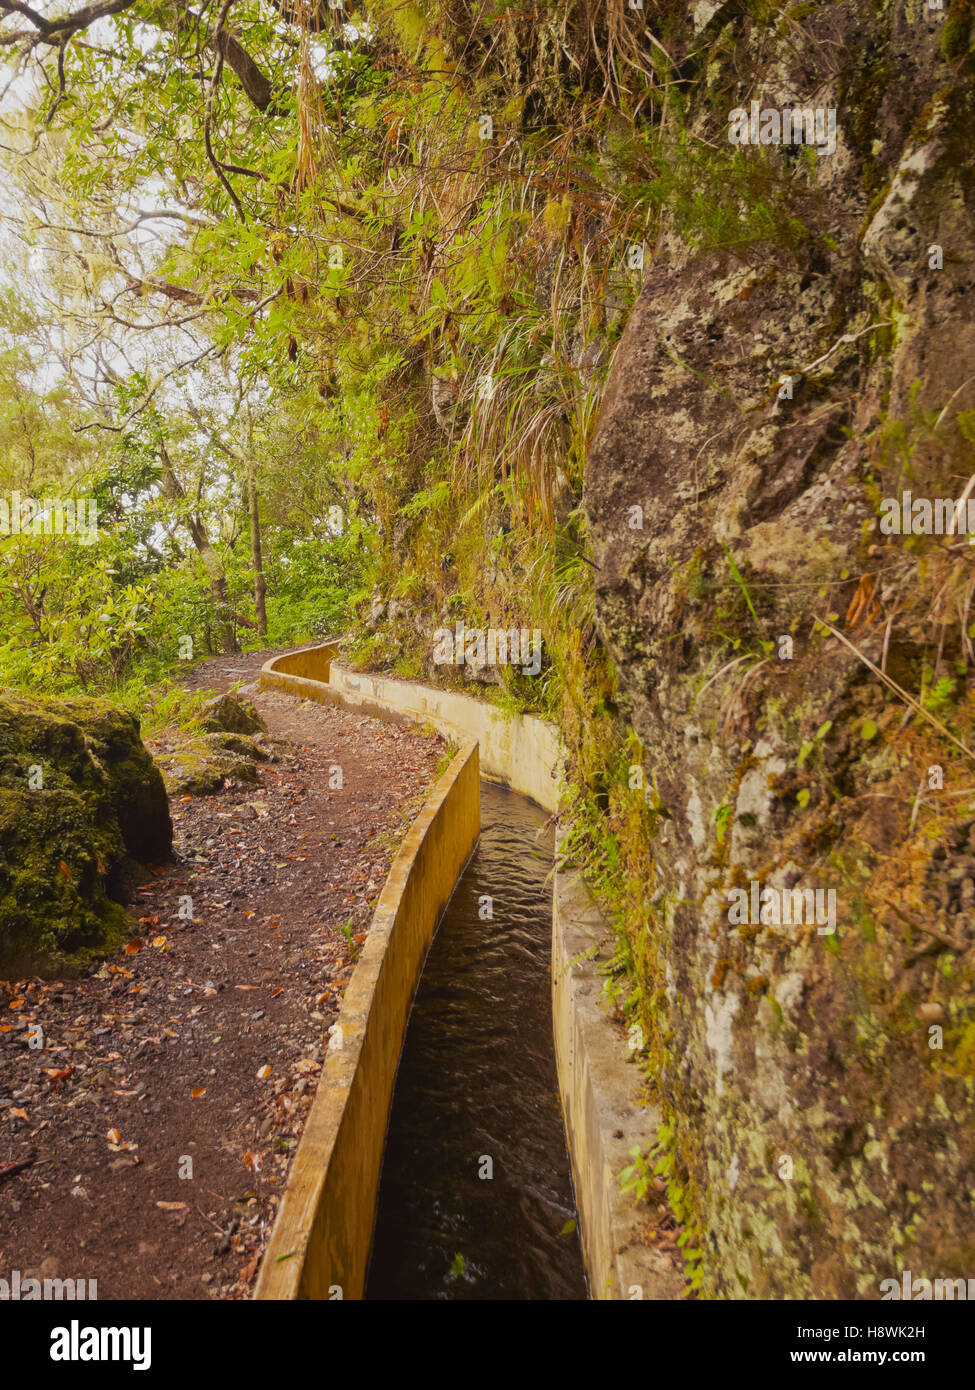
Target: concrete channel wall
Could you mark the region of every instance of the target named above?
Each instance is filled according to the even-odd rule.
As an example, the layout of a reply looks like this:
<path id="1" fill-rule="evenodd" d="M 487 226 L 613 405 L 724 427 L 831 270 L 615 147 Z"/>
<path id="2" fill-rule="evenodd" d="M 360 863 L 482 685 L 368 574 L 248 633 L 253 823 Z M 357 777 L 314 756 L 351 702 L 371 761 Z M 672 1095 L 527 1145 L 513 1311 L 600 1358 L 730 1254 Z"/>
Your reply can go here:
<path id="1" fill-rule="evenodd" d="M 397 853 L 375 911 L 369 934 L 344 997 L 325 1064 L 264 1258 L 255 1294 L 256 1299 L 362 1299 L 372 1241 L 383 1152 L 397 1068 L 415 988 L 439 918 L 477 842 L 480 828 L 478 744 L 467 740 L 436 784 Z"/>
<path id="2" fill-rule="evenodd" d="M 261 671 L 260 684 L 323 702 L 358 709 L 370 716 L 389 721 L 431 726 L 454 743 L 473 738 L 479 743 L 481 775 L 489 780 L 500 781 L 551 811 L 557 810 L 560 755 L 557 733 L 551 725 L 530 715 L 508 715 L 488 703 L 459 693 L 392 678 L 354 672 L 334 661 L 339 644 L 329 643 L 272 658 Z"/>
<path id="3" fill-rule="evenodd" d="M 643 1240 L 653 1213 L 620 1190 L 619 1173 L 630 1161 L 629 1146 L 652 1147 L 660 1120 L 659 1112 L 640 1097 L 640 1079 L 621 1031 L 608 1022 L 603 1004 L 600 966 L 612 953 L 607 930 L 578 872 L 558 866 L 554 875 L 552 968 L 554 1045 L 590 1296 L 596 1299 L 677 1299 L 684 1283 L 674 1254 Z M 270 659 L 261 672 L 261 685 L 363 712 L 388 721 L 431 725 L 455 744 L 474 739 L 480 750 L 480 775 L 503 782 L 553 812 L 558 812 L 562 753 L 556 728 L 532 716 L 510 716 L 472 696 L 381 676 L 353 672 L 337 663 L 338 643 L 329 643 Z M 266 1254 L 257 1297 L 329 1297 L 322 1279 L 289 1293 L 273 1274 L 271 1261 L 286 1253 L 287 1238 Z M 357 1230 L 365 1239 L 367 1259 L 375 1207 L 375 1196 Z M 283 1214 L 305 1142 L 303 1138 L 282 1209 Z M 373 1130 L 385 1129 L 385 1110 L 374 1118 Z M 398 1055 L 406 1020 L 393 1041 Z M 303 1228 L 293 1221 L 294 1245 Z M 346 998 L 356 984 L 360 962 Z M 559 841 L 555 861 L 562 865 Z"/>
<path id="4" fill-rule="evenodd" d="M 684 1282 L 674 1251 L 647 1245 L 641 1237 L 649 1214 L 622 1191 L 618 1174 L 633 1161 L 629 1149 L 637 1145 L 644 1153 L 656 1143 L 661 1112 L 639 1096 L 639 1074 L 629 1060 L 629 1048 L 605 1016 L 602 969 L 613 955 L 613 943 L 580 873 L 562 868 L 556 871 L 553 904 L 552 982 L 555 1053 L 580 1221 L 580 1234 L 593 1299 L 680 1299 Z M 563 831 L 556 838 L 556 863 L 562 863 Z"/>

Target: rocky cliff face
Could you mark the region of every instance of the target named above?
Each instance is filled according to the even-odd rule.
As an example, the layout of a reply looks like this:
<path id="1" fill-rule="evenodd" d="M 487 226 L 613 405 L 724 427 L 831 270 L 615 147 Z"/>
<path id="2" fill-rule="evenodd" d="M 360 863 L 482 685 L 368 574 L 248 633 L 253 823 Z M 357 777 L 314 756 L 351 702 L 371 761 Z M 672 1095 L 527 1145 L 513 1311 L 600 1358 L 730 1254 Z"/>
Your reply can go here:
<path id="1" fill-rule="evenodd" d="M 641 740 L 657 831 L 654 848 L 655 1073 L 674 1120 L 675 1180 L 685 1188 L 703 1241 L 703 1292 L 720 1297 L 878 1297 L 880 1281 L 905 1269 L 933 1278 L 975 1273 L 971 1197 L 975 1181 L 975 862 L 971 608 L 975 579 L 971 549 L 955 535 L 883 535 L 877 521 L 883 498 L 961 498 L 975 469 L 975 63 L 970 47 L 971 2 L 955 0 L 949 10 L 847 1 L 755 18 L 754 7 L 701 5 L 669 34 L 670 56 L 689 81 L 687 127 L 714 151 L 701 195 L 738 212 L 734 245 L 705 211 L 667 214 L 613 363 L 587 468 L 585 503 L 593 538 L 600 631 L 616 663 L 621 701 Z M 815 158 L 786 145 L 732 146 L 729 113 L 757 109 L 835 109 L 835 150 Z M 820 918 L 793 925 L 774 920 L 785 889 L 820 891 Z"/>

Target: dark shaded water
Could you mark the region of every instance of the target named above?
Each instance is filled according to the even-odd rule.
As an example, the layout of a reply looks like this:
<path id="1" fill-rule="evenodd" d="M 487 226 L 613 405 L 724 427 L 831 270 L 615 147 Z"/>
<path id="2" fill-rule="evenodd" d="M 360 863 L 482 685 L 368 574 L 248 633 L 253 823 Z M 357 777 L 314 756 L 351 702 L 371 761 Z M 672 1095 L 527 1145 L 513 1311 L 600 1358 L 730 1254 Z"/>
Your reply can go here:
<path id="1" fill-rule="evenodd" d="M 481 841 L 455 892 L 429 952 L 409 1024 L 398 1075 L 383 1170 L 374 1248 L 365 1297 L 373 1299 L 585 1299 L 586 1290 L 578 1236 L 563 1229 L 576 1218 L 553 1051 L 550 978 L 552 833 L 538 834 L 546 813 L 513 792 L 481 782 Z M 492 899 L 493 920 L 481 920 L 484 894 Z"/>

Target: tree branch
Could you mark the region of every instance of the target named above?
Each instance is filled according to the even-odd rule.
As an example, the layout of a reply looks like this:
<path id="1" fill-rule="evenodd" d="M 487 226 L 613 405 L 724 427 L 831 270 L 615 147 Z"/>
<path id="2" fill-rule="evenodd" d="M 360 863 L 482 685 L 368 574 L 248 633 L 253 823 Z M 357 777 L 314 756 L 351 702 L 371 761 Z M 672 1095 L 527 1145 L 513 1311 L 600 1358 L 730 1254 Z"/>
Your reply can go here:
<path id="1" fill-rule="evenodd" d="M 233 0 L 224 0 L 214 30 L 213 41 L 217 49 L 217 58 L 207 96 L 204 126 L 204 144 L 207 157 L 233 204 L 242 223 L 246 224 L 247 219 L 241 204 L 213 151 L 211 133 L 215 100 L 222 72 L 224 58 L 220 43 L 221 33 Z"/>
<path id="2" fill-rule="evenodd" d="M 213 43 L 218 54 L 236 74 L 247 97 L 256 108 L 269 115 L 281 116 L 287 113 L 274 101 L 272 81 L 266 76 L 252 57 L 229 31 L 218 28 Z"/>
<path id="3" fill-rule="evenodd" d="M 66 94 L 64 63 L 67 37 L 59 43 L 57 60 L 58 92 L 44 121 L 45 126 L 50 125 Z"/>
<path id="4" fill-rule="evenodd" d="M 49 22 L 42 16 L 25 4 L 20 3 L 16 0 L 0 0 L 0 11 L 8 14 L 17 13 L 28 19 L 40 33 L 46 32 Z"/>
<path id="5" fill-rule="evenodd" d="M 27 19 L 35 28 L 41 41 L 55 45 L 67 40 L 72 34 L 87 28 L 98 19 L 124 12 L 135 4 L 137 0 L 105 0 L 101 3 L 90 4 L 71 14 L 51 20 L 45 18 L 20 0 L 0 0 L 0 15 L 17 13 Z"/>
<path id="6" fill-rule="evenodd" d="M 0 35 L 0 46 L 10 46 L 21 42 L 42 43 L 59 47 L 59 77 L 62 87 L 58 99 L 47 118 L 48 124 L 51 120 L 63 95 L 63 50 L 68 41 L 77 33 L 87 28 L 98 19 L 124 12 L 135 4 L 137 0 L 105 0 L 101 3 L 87 5 L 73 14 L 49 20 L 20 0 L 0 0 L 0 17 L 19 13 L 33 25 L 36 33 L 21 31 Z M 226 12 L 218 22 L 211 41 L 220 61 L 225 60 L 238 78 L 246 96 L 257 109 L 273 117 L 288 114 L 274 99 L 272 82 L 234 35 L 223 27 Z"/>

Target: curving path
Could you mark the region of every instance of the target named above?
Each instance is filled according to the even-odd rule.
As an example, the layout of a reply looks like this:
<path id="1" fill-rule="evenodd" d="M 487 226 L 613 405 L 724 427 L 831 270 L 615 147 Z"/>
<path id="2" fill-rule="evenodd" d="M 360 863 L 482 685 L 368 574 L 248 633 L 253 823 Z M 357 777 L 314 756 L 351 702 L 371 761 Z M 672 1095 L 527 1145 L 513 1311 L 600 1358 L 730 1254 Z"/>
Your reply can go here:
<path id="1" fill-rule="evenodd" d="M 272 692 L 249 692 L 274 734 L 291 745 L 282 761 L 260 765 L 258 786 L 232 786 L 214 797 L 185 798 L 173 805 L 177 861 L 148 871 L 132 908 L 131 946 L 83 980 L 0 982 L 0 1163 L 34 1158 L 33 1164 L 4 1180 L 0 1195 L 0 1276 L 96 1279 L 99 1298 L 236 1298 L 248 1296 L 317 1081 L 328 1035 L 397 845 L 422 804 L 445 748 L 440 738 Z M 270 652 L 217 659 L 193 670 L 189 685 L 216 690 L 253 678 Z M 42 1028 L 44 1049 L 26 1047 L 28 1030 Z M 342 787 L 328 786 L 336 767 L 342 768 Z M 192 898 L 192 921 L 180 915 Z"/>

